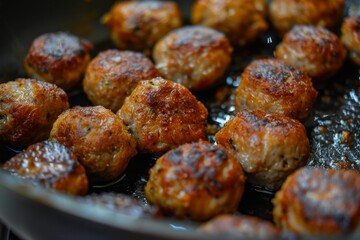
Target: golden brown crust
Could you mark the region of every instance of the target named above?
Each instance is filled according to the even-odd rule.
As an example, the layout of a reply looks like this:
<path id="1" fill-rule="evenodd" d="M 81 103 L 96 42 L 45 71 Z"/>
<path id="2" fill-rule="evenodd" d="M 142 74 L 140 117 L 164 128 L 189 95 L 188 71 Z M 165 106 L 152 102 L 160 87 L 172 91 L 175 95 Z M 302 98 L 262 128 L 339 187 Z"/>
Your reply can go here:
<path id="1" fill-rule="evenodd" d="M 275 222 L 284 229 L 292 231 L 299 234 L 318 235 L 328 235 L 347 234 L 354 230 L 360 226 L 360 174 L 351 170 L 337 170 L 310 168 L 302 168 L 297 171 L 288 178 L 282 187 L 280 191 L 277 192 L 273 201 L 274 205 L 273 213 Z"/>
<path id="2" fill-rule="evenodd" d="M 269 113 L 259 110 L 243 110 L 234 116 L 215 136 L 216 142 L 224 147 L 238 159 L 247 174 L 250 183 L 272 189 L 278 189 L 288 175 L 298 168 L 305 165 L 309 156 L 310 147 L 305 128 L 299 121 L 290 118 L 279 114 Z"/>
<path id="3" fill-rule="evenodd" d="M 240 83 L 235 93 L 235 106 L 237 111 L 245 109 L 259 109 L 268 112 L 279 113 L 304 122 L 310 116 L 312 109 L 317 97 L 317 92 L 314 88 L 311 80 L 304 71 L 294 68 L 286 64 L 282 60 L 272 59 L 265 59 L 261 60 L 256 60 L 247 66 L 242 74 Z"/>
<path id="4" fill-rule="evenodd" d="M 345 18 L 342 24 L 341 29 L 341 40 L 342 42 L 349 51 L 349 56 L 352 61 L 357 65 L 360 66 L 360 13 L 359 15 L 351 16 Z"/>
<path id="5" fill-rule="evenodd" d="M 191 16 L 191 21 L 193 24 L 197 24 L 213 28 L 224 33 L 233 45 L 245 45 L 250 43 L 256 39 L 263 32 L 267 30 L 268 26 L 266 22 L 267 8 L 265 0 L 239 0 L 235 1 L 231 0 L 196 0 L 192 7 Z"/>
<path id="6" fill-rule="evenodd" d="M 0 84 L 0 140 L 11 145 L 24 147 L 37 142 L 47 139 L 53 124 L 59 114 L 69 108 L 68 98 L 65 92 L 56 86 L 56 85 L 31 79 L 17 79 L 14 81 L 10 81 L 6 83 Z"/>
<path id="7" fill-rule="evenodd" d="M 173 214 L 177 217 L 181 218 L 188 217 L 194 220 L 206 220 L 219 214 L 226 213 L 233 213 L 237 208 L 243 193 L 245 178 L 240 165 L 233 156 L 226 152 L 221 146 L 217 146 L 205 141 L 189 144 L 185 144 L 168 152 L 158 159 L 155 165 L 150 171 L 150 178 L 145 189 L 145 195 L 150 202 L 159 206 L 165 212 Z"/>
<path id="8" fill-rule="evenodd" d="M 343 11 L 344 7 L 344 0 L 274 0 L 270 2 L 269 9 L 269 13 L 270 19 L 273 25 L 280 35 L 284 35 L 288 31 L 295 25 L 303 24 L 304 25 L 315 25 L 327 28 L 332 28 L 336 27 L 342 16 Z"/>
<path id="9" fill-rule="evenodd" d="M 135 141 L 128 132 L 125 125 L 121 121 L 113 112 L 101 106 L 93 107 L 75 107 L 68 110 L 61 114 L 54 124 L 50 134 L 50 139 L 60 142 L 72 150 L 86 170 L 90 181 L 96 183 L 110 181 L 120 176 L 126 167 L 130 158 L 136 154 L 136 145 Z"/>
<path id="10" fill-rule="evenodd" d="M 345 48 L 341 43 L 340 39 L 335 34 L 324 28 L 311 26 L 299 25 L 296 26 L 284 36 L 283 40 L 276 48 L 275 54 L 277 58 L 283 59 L 285 63 L 302 69 L 307 72 L 310 77 L 315 81 L 325 80 L 333 75 L 341 68 L 346 57 L 347 52 Z"/>
<path id="11" fill-rule="evenodd" d="M 192 90 L 203 90 L 212 86 L 223 76 L 231 61 L 231 55 L 233 50 L 224 34 L 213 29 L 201 26 L 188 26 L 172 31 L 158 42 L 154 48 L 153 56 L 156 66 L 164 78 L 168 79 L 181 84 Z"/>
<path id="12" fill-rule="evenodd" d="M 34 40 L 24 61 L 25 70 L 28 76 L 47 82 L 53 83 L 64 89 L 68 89 L 76 85 L 81 79 L 87 65 L 90 60 L 89 50 L 93 48 L 89 42 L 83 41 L 76 37 L 67 33 L 59 32 L 44 34 Z"/>
<path id="13" fill-rule="evenodd" d="M 127 49 L 138 50 L 145 51 L 148 55 L 156 42 L 172 30 L 181 26 L 182 24 L 182 18 L 178 6 L 175 2 L 167 1 L 163 2 L 159 1 L 138 2 L 134 1 L 124 1 L 115 3 L 109 12 L 103 17 L 103 21 L 109 29 L 111 38 L 117 47 L 124 50 Z"/>
<path id="14" fill-rule="evenodd" d="M 194 95 L 189 90 L 183 86 L 174 82 L 160 78 L 156 78 L 149 81 L 141 81 L 128 98 L 127 97 L 124 104 L 117 114 L 124 122 L 133 136 L 137 141 L 137 145 L 139 152 L 156 154 L 161 154 L 182 144 L 200 140 L 201 139 L 206 139 L 206 124 L 208 112 L 204 105 L 196 99 Z"/>
<path id="15" fill-rule="evenodd" d="M 84 90 L 91 102 L 95 105 L 101 105 L 115 112 L 119 110 L 127 96 L 131 94 L 132 90 L 136 87 L 137 83 L 142 80 L 150 80 L 156 77 L 160 76 L 160 74 L 151 61 L 144 55 L 140 53 L 128 51 L 108 50 L 99 53 L 90 63 L 87 68 L 83 84 Z"/>
<path id="16" fill-rule="evenodd" d="M 75 155 L 67 148 L 63 145 L 56 142 L 46 141 L 45 141 L 31 145 L 25 150 L 12 158 L 3 165 L 2 169 L 9 171 L 12 174 L 28 180 L 34 183 L 39 184 L 47 188 L 74 195 L 86 195 L 88 188 L 88 180 L 84 168 L 77 160 Z"/>

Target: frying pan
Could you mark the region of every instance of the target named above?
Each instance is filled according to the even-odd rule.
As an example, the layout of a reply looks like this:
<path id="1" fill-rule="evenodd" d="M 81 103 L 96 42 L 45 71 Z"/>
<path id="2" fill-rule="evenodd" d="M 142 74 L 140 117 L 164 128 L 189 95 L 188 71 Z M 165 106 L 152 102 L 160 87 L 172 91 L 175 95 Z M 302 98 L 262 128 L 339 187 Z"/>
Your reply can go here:
<path id="1" fill-rule="evenodd" d="M 139 219 L 112 212 L 99 206 L 94 206 L 78 198 L 67 196 L 37 187 L 27 185 L 23 181 L 4 172 L 0 172 L 0 222 L 2 222 L 23 239 L 150 239 L 158 240 L 165 239 L 212 239 L 196 232 L 197 223 L 167 218 L 159 220 Z M 106 0 L 19 1 L 1 0 L 0 5 L 0 82 L 10 81 L 18 77 L 25 77 L 22 62 L 33 39 L 45 32 L 66 31 L 91 41 L 95 46 L 94 56 L 100 51 L 115 47 L 108 38 L 108 30 L 100 22 L 101 16 L 109 10 L 114 1 Z M 360 110 L 359 69 L 346 62 L 344 67 L 323 89 L 319 89 L 319 99 L 312 117 L 306 124 L 311 141 L 311 155 L 308 166 L 333 167 L 350 162 L 350 167 L 360 170 L 360 121 L 358 117 Z M 210 110 L 209 122 L 219 129 L 233 113 L 231 105 L 219 103 L 210 97 L 218 88 L 233 89 L 238 84 L 240 71 L 256 56 L 271 56 L 275 46 L 281 40 L 270 30 L 261 36 L 259 43 L 249 48 L 236 50 L 233 63 L 228 73 L 216 89 L 209 90 L 205 96 L 197 96 Z M 155 160 L 152 156 L 137 156 L 129 165 L 125 173 L 119 181 L 105 186 L 91 186 L 90 192 L 118 192 L 127 194 L 141 201 L 146 202 L 143 191 L 146 181 L 148 169 L 154 164 Z M 274 193 L 252 186 L 246 186 L 246 190 L 239 208 L 239 212 L 271 220 L 271 200 Z M 80 88 L 68 92 L 71 105 L 91 105 Z M 0 161 L 4 162 L 21 150 L 13 149 L 5 145 L 0 145 Z M 341 131 L 352 131 L 353 141 L 347 145 L 339 143 L 336 139 Z M 345 15 L 359 12 L 360 4 L 358 0 L 348 0 Z M 178 1 L 185 20 L 188 19 L 192 1 Z M 325 125 L 329 128 L 325 135 L 319 135 L 316 128 Z M 4 235 L 5 228 L 0 229 L 0 238 Z M 352 237 L 355 239 L 360 237 L 359 233 Z"/>

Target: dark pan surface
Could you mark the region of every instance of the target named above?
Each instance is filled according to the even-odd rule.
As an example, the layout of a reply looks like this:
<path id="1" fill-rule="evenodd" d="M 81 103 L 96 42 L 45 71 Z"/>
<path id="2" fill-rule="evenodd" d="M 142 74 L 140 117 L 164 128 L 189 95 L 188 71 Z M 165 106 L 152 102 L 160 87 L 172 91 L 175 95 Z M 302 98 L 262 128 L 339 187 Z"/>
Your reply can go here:
<path id="1" fill-rule="evenodd" d="M 195 232 L 196 223 L 167 219 L 157 222 L 144 219 L 137 220 L 118 215 L 71 198 L 39 189 L 25 186 L 13 177 L 1 172 L 0 177 L 0 220 L 10 226 L 22 237 L 29 239 L 151 239 L 202 239 L 203 237 Z M 94 43 L 95 49 L 92 53 L 93 57 L 100 51 L 115 47 L 108 39 L 108 31 L 100 22 L 101 17 L 110 7 L 114 1 L 107 0 L 59 1 L 24 1 L 20 3 L 7 0 L 0 2 L 0 82 L 10 81 L 18 77 L 25 77 L 22 62 L 33 39 L 43 33 L 58 31 L 66 31 L 87 39 Z M 360 69 L 346 62 L 344 67 L 327 85 L 320 88 L 318 101 L 312 117 L 306 124 L 311 143 L 311 155 L 308 165 L 315 166 L 337 168 L 352 168 L 360 171 L 360 83 Z M 232 92 L 239 82 L 239 75 L 247 64 L 254 58 L 272 56 L 274 48 L 280 40 L 271 30 L 261 36 L 260 41 L 250 48 L 236 50 L 233 63 L 227 75 L 217 87 L 202 95 L 197 96 L 208 108 L 210 113 L 209 122 L 217 131 L 234 113 L 232 98 Z M 90 192 L 118 192 L 127 194 L 147 204 L 143 192 L 148 176 L 148 169 L 157 161 L 154 156 L 141 155 L 132 159 L 124 175 L 115 182 L 101 186 L 91 186 Z M 248 185 L 238 211 L 245 214 L 254 215 L 267 220 L 272 220 L 271 212 L 272 208 L 271 200 L 275 193 Z M 91 105 L 79 86 L 68 92 L 71 105 Z M 0 145 L 0 159 L 2 163 L 22 149 L 13 149 L 5 145 Z M 346 15 L 360 11 L 360 1 L 347 1 Z M 189 13 L 191 1 L 179 1 L 185 19 Z M 342 141 L 342 134 L 350 132 L 351 141 Z M 220 102 L 214 97 L 219 95 L 225 97 Z M 211 134 L 208 139 L 213 140 Z"/>

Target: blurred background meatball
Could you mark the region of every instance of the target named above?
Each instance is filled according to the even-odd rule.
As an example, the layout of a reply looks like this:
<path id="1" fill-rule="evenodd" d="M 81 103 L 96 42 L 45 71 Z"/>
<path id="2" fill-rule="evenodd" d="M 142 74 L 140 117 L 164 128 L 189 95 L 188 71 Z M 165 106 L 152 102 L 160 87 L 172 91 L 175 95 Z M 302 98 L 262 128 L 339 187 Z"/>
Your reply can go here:
<path id="1" fill-rule="evenodd" d="M 272 223 L 261 219 L 256 217 L 244 215 L 237 215 L 223 214 L 225 215 L 220 215 L 203 224 L 199 226 L 199 231 L 208 235 L 217 236 L 222 239 L 229 237 L 244 239 L 280 239 L 280 230 L 275 227 Z"/>
<path id="2" fill-rule="evenodd" d="M 212 86 L 223 76 L 231 62 L 232 52 L 233 50 L 228 40 L 223 33 L 217 31 L 206 27 L 198 26 L 187 26 L 173 31 L 160 40 L 154 48 L 153 57 L 157 67 L 163 77 L 181 84 L 192 90 L 202 90 Z"/>
<path id="3" fill-rule="evenodd" d="M 55 122 L 50 134 L 50 139 L 61 143 L 71 149 L 85 168 L 91 183 L 99 183 L 114 180 L 122 174 L 128 164 L 129 160 L 136 154 L 136 142 L 131 136 L 122 122 L 113 112 L 101 106 L 93 107 L 75 107 L 68 110 L 61 114 Z"/>
<path id="4" fill-rule="evenodd" d="M 30 182 L 44 186 L 46 188 L 53 189 L 60 192 L 63 192 L 74 195 L 85 195 L 88 189 L 88 180 L 84 168 L 77 160 L 76 156 L 65 146 L 59 143 L 46 140 L 29 146 L 26 150 L 16 155 L 6 162 L 1 168 L 8 171 L 12 174 L 25 179 Z"/>
<path id="5" fill-rule="evenodd" d="M 277 45 L 275 53 L 276 57 L 282 59 L 285 63 L 305 70 L 314 82 L 326 79 L 332 76 L 341 68 L 346 57 L 347 52 L 337 35 L 322 27 L 299 25 L 296 26 L 284 36 L 283 40 Z"/>
<path id="6" fill-rule="evenodd" d="M 289 174 L 306 164 L 309 156 L 310 147 L 305 128 L 300 122 L 280 114 L 269 113 L 259 110 L 243 110 L 234 116 L 215 136 L 216 142 L 224 147 L 238 159 L 248 177 L 248 181 L 253 184 L 271 189 L 278 189 Z"/>
<path id="7" fill-rule="evenodd" d="M 280 35 L 284 35 L 288 31 L 295 25 L 314 25 L 332 29 L 337 26 L 342 16 L 344 8 L 344 0 L 275 0 L 271 0 L 269 7 L 269 16 L 272 24 L 277 31 Z"/>
<path id="8" fill-rule="evenodd" d="M 349 51 L 349 56 L 352 61 L 353 62 L 358 66 L 360 67 L 360 12 L 359 14 L 354 16 L 350 16 L 344 19 L 344 20 L 341 27 L 341 40 L 342 42 Z"/>
<path id="9" fill-rule="evenodd" d="M 0 141 L 1 141 L 14 146 L 24 147 L 37 142 L 47 139 L 51 130 L 53 123 L 62 112 L 69 108 L 68 95 L 61 89 L 53 84 L 32 79 L 16 79 L 16 80 L 0 84 Z"/>
<path id="10" fill-rule="evenodd" d="M 241 199 L 244 189 L 245 178 L 240 165 L 235 158 L 220 146 L 217 146 L 205 141 L 198 141 L 200 142 L 189 144 L 185 144 L 168 152 L 158 159 L 155 165 L 150 171 L 150 177 L 145 189 L 146 198 L 152 203 L 160 207 L 162 211 L 172 214 L 179 218 L 188 218 L 199 221 L 206 220 L 219 214 L 235 212 Z"/>
<path id="11" fill-rule="evenodd" d="M 208 112 L 204 105 L 196 99 L 196 98 L 186 87 L 168 80 L 160 78 L 156 78 L 149 81 L 141 81 L 128 98 L 126 98 L 125 102 L 121 109 L 116 114 L 122 119 L 137 142 L 137 147 L 140 152 L 144 153 L 161 154 L 182 144 L 197 141 L 200 139 L 206 139 L 206 125 Z"/>
<path id="12" fill-rule="evenodd" d="M 297 171 L 288 177 L 281 189 L 277 192 L 273 201 L 274 206 L 273 213 L 276 224 L 284 229 L 300 234 L 316 236 L 319 235 L 343 235 L 348 234 L 360 227 L 360 177 L 359 173 L 352 170 L 337 170 L 310 168 L 302 168 Z"/>
<path id="13" fill-rule="evenodd" d="M 160 76 L 160 74 L 151 61 L 141 53 L 128 51 L 108 50 L 99 53 L 90 63 L 87 68 L 83 84 L 84 91 L 94 105 L 101 105 L 115 112 L 120 109 L 125 99 L 132 91 L 140 80 L 150 80 L 153 78 Z"/>
<path id="14" fill-rule="evenodd" d="M 197 0 L 193 5 L 191 12 L 191 23 L 202 25 L 216 29 L 224 33 L 233 45 L 245 45 L 251 43 L 258 38 L 261 33 L 267 30 L 268 26 L 266 21 L 267 9 L 265 0 L 239 0 L 235 1 L 231 0 Z"/>
<path id="15" fill-rule="evenodd" d="M 240 83 L 235 92 L 235 105 L 237 112 L 246 109 L 258 109 L 270 112 L 282 114 L 301 121 L 305 121 L 310 115 L 317 97 L 317 92 L 314 88 L 310 77 L 305 72 L 288 65 L 281 60 L 273 59 L 264 59 L 262 60 L 256 60 L 247 66 L 242 74 Z"/>
<path id="16" fill-rule="evenodd" d="M 139 51 L 143 51 L 147 54 L 150 55 L 152 49 L 156 42 L 173 29 L 180 27 L 182 24 L 182 17 L 178 6 L 175 2 L 169 1 L 148 1 L 144 2 L 136 1 L 122 1 L 114 4 L 108 13 L 103 17 L 103 21 L 109 29 L 111 38 L 115 45 L 120 49 L 130 49 Z"/>
<path id="17" fill-rule="evenodd" d="M 89 51 L 93 48 L 89 42 L 81 40 L 77 37 L 67 33 L 61 32 L 57 32 L 55 33 L 48 33 L 40 36 L 34 40 L 24 61 L 25 70 L 28 76 L 40 80 L 56 84 L 58 86 L 66 90 L 73 87 L 81 81 L 86 67 L 90 59 L 90 55 Z"/>

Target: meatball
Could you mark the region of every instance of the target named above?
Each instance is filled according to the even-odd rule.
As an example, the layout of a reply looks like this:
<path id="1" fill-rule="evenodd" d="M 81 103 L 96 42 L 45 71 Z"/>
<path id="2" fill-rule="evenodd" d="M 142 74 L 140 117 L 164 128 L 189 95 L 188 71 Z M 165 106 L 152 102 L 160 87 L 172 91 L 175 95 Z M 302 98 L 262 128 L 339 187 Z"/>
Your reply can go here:
<path id="1" fill-rule="evenodd" d="M 124 104 L 117 114 L 124 122 L 136 140 L 139 152 L 155 154 L 162 154 L 169 150 L 177 147 L 182 144 L 197 141 L 200 139 L 206 139 L 206 125 L 208 112 L 204 105 L 196 99 L 196 98 L 186 87 L 168 80 L 160 78 L 156 78 L 149 81 L 141 81 L 128 98 L 127 97 Z"/>
<path id="2" fill-rule="evenodd" d="M 159 158 L 154 166 L 150 171 L 150 177 L 145 188 L 145 194 L 147 199 L 152 203 L 160 207 L 160 209 L 166 213 L 170 213 L 179 218 L 187 217 L 197 221 L 207 220 L 219 214 L 231 213 L 235 212 L 242 197 L 244 187 L 245 177 L 240 165 L 235 158 L 220 146 L 217 146 L 205 141 L 200 141 L 196 143 L 185 144 L 168 152 Z"/>
<path id="3" fill-rule="evenodd" d="M 280 235 L 280 230 L 276 228 L 273 224 L 267 221 L 262 220 L 256 217 L 243 215 L 237 215 L 223 214 L 225 215 L 220 215 L 209 221 L 199 226 L 199 231 L 206 234 L 217 235 L 223 237 L 237 237 L 243 239 L 247 238 L 252 239 L 279 239 Z"/>
<path id="4" fill-rule="evenodd" d="M 53 83 L 66 90 L 71 88 L 80 82 L 86 67 L 91 58 L 89 51 L 93 48 L 90 43 L 70 34 L 62 32 L 57 32 L 55 33 L 48 33 L 40 36 L 34 40 L 24 61 L 25 70 L 28 76 L 40 80 Z"/>
<path id="5" fill-rule="evenodd" d="M 215 136 L 216 142 L 224 147 L 238 159 L 248 177 L 248 181 L 253 184 L 273 190 L 279 188 L 288 175 L 300 167 L 304 166 L 307 162 L 309 155 L 310 148 L 305 127 L 298 121 L 282 115 L 273 113 L 267 113 L 261 110 L 243 110 L 235 115 Z"/>
<path id="6" fill-rule="evenodd" d="M 323 27 L 328 28 L 332 28 L 336 27 L 342 16 L 343 11 L 344 7 L 344 0 L 275 0 L 271 0 L 269 7 L 269 16 L 274 28 L 278 31 L 280 35 L 284 35 L 288 31 L 295 25 L 303 24 L 304 25 L 314 25 Z"/>
<path id="7" fill-rule="evenodd" d="M 108 50 L 99 53 L 99 55 L 92 60 L 88 66 L 86 72 L 83 82 L 83 87 L 87 96 L 94 105 L 101 105 L 115 112 L 120 109 L 125 99 L 133 90 L 140 80 L 148 80 L 160 76 L 160 74 L 151 61 L 151 60 L 144 56 L 143 54 L 129 51 Z"/>
<path id="8" fill-rule="evenodd" d="M 335 34 L 324 28 L 311 26 L 300 25 L 295 27 L 285 35 L 281 43 L 276 48 L 275 54 L 277 58 L 283 59 L 285 63 L 305 70 L 314 81 L 319 81 L 324 80 L 332 76 L 341 68 L 346 57 L 347 52 L 341 43 L 340 39 Z"/>
<path id="9" fill-rule="evenodd" d="M 341 40 L 342 42 L 348 50 L 350 59 L 357 65 L 360 67 L 360 13 L 359 15 L 346 17 L 343 22 L 341 28 Z"/>
<path id="10" fill-rule="evenodd" d="M 273 213 L 276 224 L 286 230 L 301 234 L 310 235 L 328 235 L 347 234 L 360 227 L 360 177 L 359 173 L 352 170 L 336 170 L 313 168 L 308 167 L 300 169 L 290 176 L 279 191 L 277 192 L 273 201 L 274 206 Z"/>
<path id="11" fill-rule="evenodd" d="M 154 48 L 153 56 L 156 66 L 164 78 L 174 81 L 183 85 L 192 90 L 202 90 L 213 86 L 224 74 L 228 68 L 231 61 L 231 56 L 233 50 L 228 40 L 223 33 L 217 31 L 206 27 L 198 26 L 189 26 L 172 31 L 156 44 Z"/>
<path id="12" fill-rule="evenodd" d="M 101 106 L 93 107 L 75 107 L 68 110 L 61 114 L 55 122 L 50 134 L 50 139 L 58 141 L 71 149 L 85 168 L 91 182 L 98 183 L 114 180 L 122 174 L 128 163 L 131 158 L 136 155 L 136 142 L 131 136 L 122 122 L 113 112 Z"/>
<path id="13" fill-rule="evenodd" d="M 281 60 L 273 59 L 254 60 L 250 65 L 248 65 L 242 74 L 240 83 L 235 92 L 235 106 L 238 111 L 245 109 L 260 109 L 269 112 L 282 114 L 301 121 L 305 121 L 310 115 L 317 97 L 317 91 L 314 89 L 311 78 L 305 72 L 288 65 Z"/>
<path id="14" fill-rule="evenodd" d="M 63 145 L 59 143 L 46 140 L 29 146 L 27 149 L 18 154 L 13 157 L 2 166 L 2 169 L 9 171 L 12 174 L 23 178 L 35 184 L 38 184 L 46 188 L 74 195 L 85 195 L 88 189 L 88 180 L 84 168 L 77 160 L 76 156 L 67 148 Z"/>
<path id="15" fill-rule="evenodd" d="M 191 13 L 191 22 L 194 24 L 198 24 L 216 29 L 224 33 L 233 45 L 245 45 L 251 43 L 258 38 L 261 33 L 267 30 L 268 26 L 266 20 L 267 11 L 266 0 L 239 0 L 235 1 L 231 0 L 197 0 L 193 5 Z"/>
<path id="16" fill-rule="evenodd" d="M 68 96 L 64 91 L 53 84 L 32 79 L 19 79 L 0 84 L 0 141 L 5 142 L 13 146 L 24 147 L 37 142 L 47 139 L 51 130 L 53 123 L 62 112 L 69 108 Z"/>
<path id="17" fill-rule="evenodd" d="M 103 17 L 103 21 L 109 29 L 111 38 L 115 45 L 122 50 L 129 49 L 140 51 L 144 51 L 149 55 L 156 42 L 173 29 L 179 28 L 182 24 L 182 18 L 178 6 L 175 2 L 169 1 L 164 2 L 158 1 L 149 1 L 145 2 L 133 1 L 124 1 L 115 3 L 109 12 Z"/>

